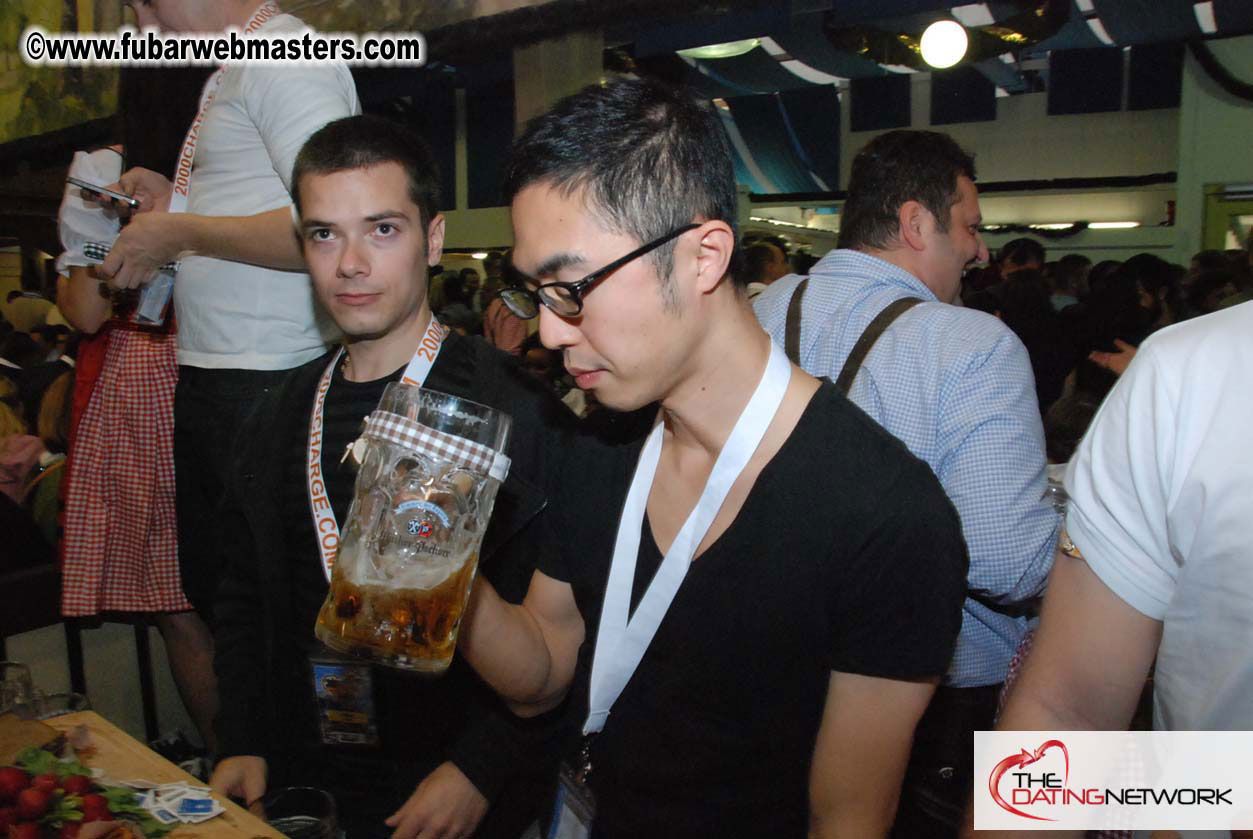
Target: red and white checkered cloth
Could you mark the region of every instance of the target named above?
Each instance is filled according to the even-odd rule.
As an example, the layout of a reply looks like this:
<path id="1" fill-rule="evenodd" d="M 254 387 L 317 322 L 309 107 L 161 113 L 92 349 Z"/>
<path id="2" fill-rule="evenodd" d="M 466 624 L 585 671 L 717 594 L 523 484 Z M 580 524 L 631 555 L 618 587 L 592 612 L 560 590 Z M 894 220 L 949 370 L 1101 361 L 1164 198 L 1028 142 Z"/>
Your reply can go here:
<path id="1" fill-rule="evenodd" d="M 79 426 L 70 455 L 73 464 L 66 505 L 63 551 L 62 613 L 68 617 L 111 611 L 169 612 L 192 609 L 182 591 L 177 558 L 173 448 L 173 404 L 177 373 L 174 334 L 113 328 L 101 372 Z"/>
<path id="2" fill-rule="evenodd" d="M 452 463 L 471 472 L 486 474 L 503 481 L 509 469 L 509 458 L 487 446 L 439 430 L 394 413 L 377 410 L 369 414 L 365 426 L 365 435 L 398 445 L 411 450 L 426 452 L 438 459 Z"/>

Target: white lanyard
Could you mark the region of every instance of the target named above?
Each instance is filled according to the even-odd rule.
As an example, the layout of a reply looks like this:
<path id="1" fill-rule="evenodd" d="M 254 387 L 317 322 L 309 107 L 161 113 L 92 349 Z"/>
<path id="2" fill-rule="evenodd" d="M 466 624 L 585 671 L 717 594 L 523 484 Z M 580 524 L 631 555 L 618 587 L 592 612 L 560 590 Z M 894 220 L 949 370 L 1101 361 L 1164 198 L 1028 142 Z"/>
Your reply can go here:
<path id="1" fill-rule="evenodd" d="M 673 542 L 629 622 L 628 617 L 644 514 L 662 450 L 664 425 L 659 417 L 644 445 L 622 510 L 596 641 L 590 683 L 589 714 L 583 728 L 584 735 L 601 731 L 612 707 L 636 669 L 684 579 L 695 553 L 732 487 L 755 452 L 780 405 L 790 380 L 791 366 L 782 350 L 772 342 L 769 359 L 760 382 L 719 454 L 700 497 Z"/>
<path id="2" fill-rule="evenodd" d="M 168 212 L 175 213 L 185 212 L 188 204 L 190 180 L 193 162 L 196 154 L 200 131 L 207 112 L 214 100 L 222 83 L 227 67 L 221 67 L 207 80 L 203 89 L 198 112 L 193 120 L 184 140 L 177 162 Z M 277 4 L 271 0 L 259 7 L 244 29 L 244 35 L 250 35 L 256 31 L 265 23 L 282 12 Z"/>
<path id="3" fill-rule="evenodd" d="M 341 347 L 324 372 L 316 390 L 310 422 L 306 463 L 308 493 L 318 547 L 326 577 L 330 581 L 340 539 L 340 530 L 333 511 L 322 474 L 322 456 L 325 399 L 330 386 L 334 369 L 345 351 Z M 402 383 L 419 387 L 423 385 L 437 357 L 448 329 L 432 317 L 416 352 L 406 367 L 401 379 Z"/>

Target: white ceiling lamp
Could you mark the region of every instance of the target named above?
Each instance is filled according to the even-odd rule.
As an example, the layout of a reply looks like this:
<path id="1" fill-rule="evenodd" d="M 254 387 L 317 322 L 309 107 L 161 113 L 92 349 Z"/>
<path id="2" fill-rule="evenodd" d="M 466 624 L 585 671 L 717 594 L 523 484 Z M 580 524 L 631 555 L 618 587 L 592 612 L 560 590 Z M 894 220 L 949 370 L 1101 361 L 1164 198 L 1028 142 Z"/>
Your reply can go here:
<path id="1" fill-rule="evenodd" d="M 936 69 L 945 69 L 956 65 L 965 56 L 968 45 L 968 36 L 961 24 L 952 20 L 942 20 L 931 24 L 923 33 L 920 44 L 922 57 L 928 65 Z"/>
<path id="2" fill-rule="evenodd" d="M 694 59 L 719 59 L 735 57 L 748 53 L 760 45 L 760 39 L 752 38 L 682 50 L 677 51 L 679 55 Z"/>

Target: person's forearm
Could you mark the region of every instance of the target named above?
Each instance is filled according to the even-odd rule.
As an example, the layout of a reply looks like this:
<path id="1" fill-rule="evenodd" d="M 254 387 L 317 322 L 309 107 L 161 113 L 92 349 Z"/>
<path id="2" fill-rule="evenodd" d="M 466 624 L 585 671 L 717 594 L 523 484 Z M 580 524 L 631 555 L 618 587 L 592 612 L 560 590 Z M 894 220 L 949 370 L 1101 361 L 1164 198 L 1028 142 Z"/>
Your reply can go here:
<path id="1" fill-rule="evenodd" d="M 564 696 L 567 683 L 554 672 L 552 656 L 540 626 L 524 607 L 506 602 L 486 579 L 481 578 L 476 581 L 458 639 L 458 648 L 467 661 L 519 716 L 534 716 L 556 707 Z"/>
<path id="2" fill-rule="evenodd" d="M 186 249 L 204 256 L 256 265 L 273 269 L 304 271 L 305 265 L 292 222 L 290 206 L 250 216 L 210 216 L 187 214 L 181 222 L 186 224 Z"/>
<path id="3" fill-rule="evenodd" d="M 1064 730 L 1084 730 L 1096 727 L 1097 721 L 1086 716 L 1069 704 L 1054 704 L 1037 695 L 1037 688 L 1031 685 L 1025 672 L 1020 681 L 1016 684 L 1009 703 L 997 723 L 997 730 L 1055 731 Z M 1082 839 L 1085 831 L 1051 831 L 1047 832 L 1001 831 L 973 831 L 973 801 L 967 803 L 966 819 L 960 834 L 961 839 L 1012 839 L 1018 837 L 1049 839 Z"/>
<path id="4" fill-rule="evenodd" d="M 89 268 L 76 266 L 70 268 L 70 275 L 66 277 L 59 277 L 57 285 L 57 306 L 67 321 L 76 329 L 86 334 L 95 334 L 111 315 L 112 309 L 110 300 L 100 292 L 100 280 L 92 274 Z"/>

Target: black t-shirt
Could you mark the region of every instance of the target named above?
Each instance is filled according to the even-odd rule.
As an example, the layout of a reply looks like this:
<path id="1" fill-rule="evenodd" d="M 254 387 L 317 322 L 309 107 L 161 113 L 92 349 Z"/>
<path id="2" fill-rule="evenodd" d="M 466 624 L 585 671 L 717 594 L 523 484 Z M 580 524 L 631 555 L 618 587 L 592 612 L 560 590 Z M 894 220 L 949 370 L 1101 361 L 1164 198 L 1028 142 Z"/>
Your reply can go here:
<path id="1" fill-rule="evenodd" d="M 832 670 L 902 680 L 944 674 L 960 627 L 967 559 L 958 517 L 929 468 L 825 382 L 815 394 L 788 440 L 761 472 L 735 521 L 693 564 L 644 657 L 593 743 L 591 784 L 597 798 L 596 836 L 802 837 L 807 833 L 807 776 Z M 649 421 L 623 432 L 612 456 L 595 458 L 567 473 L 580 476 L 554 510 L 564 554 L 542 570 L 571 583 L 587 632 L 574 677 L 573 702 L 586 714 L 592 653 L 620 512 Z M 645 519 L 631 605 L 633 609 L 662 560 Z"/>

